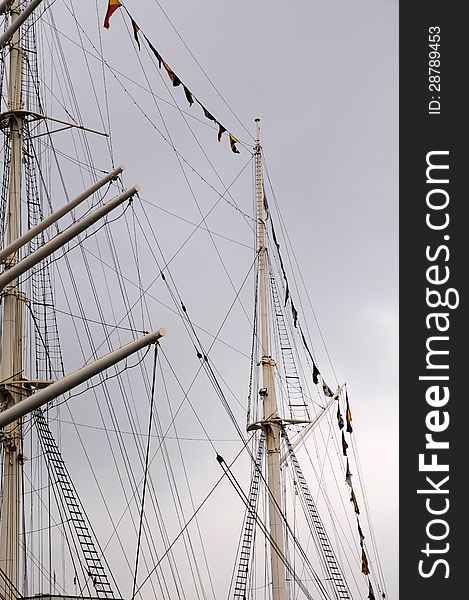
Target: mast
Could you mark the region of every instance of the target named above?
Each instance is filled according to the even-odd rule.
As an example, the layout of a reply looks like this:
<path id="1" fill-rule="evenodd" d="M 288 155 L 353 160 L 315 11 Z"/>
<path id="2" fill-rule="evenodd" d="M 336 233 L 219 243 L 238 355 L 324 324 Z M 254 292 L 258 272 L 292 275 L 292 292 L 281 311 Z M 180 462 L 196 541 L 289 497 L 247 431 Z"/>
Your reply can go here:
<path id="1" fill-rule="evenodd" d="M 267 458 L 267 482 L 269 490 L 269 517 L 271 545 L 272 600 L 286 600 L 286 573 L 284 561 L 285 553 L 283 518 L 280 473 L 280 444 L 281 420 L 278 415 L 274 375 L 275 362 L 270 355 L 268 274 L 267 263 L 266 230 L 266 213 L 264 199 L 262 163 L 260 136 L 260 119 L 256 119 L 255 171 L 258 226 L 259 284 L 260 317 L 262 380 L 263 416 L 262 427 L 265 433 Z"/>
<path id="2" fill-rule="evenodd" d="M 0 529 L 0 567 L 8 578 L 6 582 L 0 581 L 0 592 L 5 600 L 16 597 L 15 589 L 18 585 L 20 508 L 22 447 L 22 422 L 21 418 L 5 427 L 3 441 L 3 499 Z M 23 83 L 23 51 L 20 45 L 20 27 L 13 32 L 10 42 L 8 105 L 10 116 L 11 161 L 10 165 L 6 241 L 6 245 L 13 242 L 20 236 L 20 210 L 21 188 L 23 120 L 25 116 L 21 115 Z M 3 387 L 2 404 L 7 407 L 16 405 L 21 399 L 21 388 L 10 382 L 20 380 L 23 375 L 22 331 L 23 325 L 23 297 L 16 278 L 4 290 L 3 299 L 0 380 Z M 20 0 L 13 0 L 10 10 L 13 27 L 20 14 Z M 17 254 L 13 253 L 6 261 L 6 267 L 13 266 L 17 261 Z"/>
<path id="3" fill-rule="evenodd" d="M 0 600 L 16 600 L 19 595 L 20 547 L 23 447 L 22 416 L 61 395 L 145 347 L 156 343 L 165 333 L 164 328 L 147 334 L 88 364 L 77 371 L 56 381 L 30 381 L 25 375 L 23 357 L 23 334 L 24 306 L 27 298 L 20 288 L 19 279 L 23 274 L 126 201 L 130 202 L 139 190 L 138 186 L 131 187 L 74 222 L 36 250 L 20 258 L 19 249 L 60 219 L 106 184 L 117 178 L 124 167 L 115 168 L 74 199 L 44 219 L 21 236 L 21 196 L 23 153 L 23 129 L 27 117 L 48 118 L 23 109 L 23 72 L 24 50 L 20 44 L 22 23 L 43 0 L 32 0 L 23 11 L 19 10 L 22 0 L 11 0 L 11 24 L 0 38 L 0 46 L 9 44 L 9 69 L 8 110 L 0 115 L 1 121 L 10 138 L 11 147 L 4 246 L 0 251 L 0 263 L 5 267 L 0 276 L 0 327 L 0 442 L 3 447 L 2 501 L 0 520 Z M 90 558 L 90 544 L 86 541 L 85 560 Z M 0 11 L 4 12 L 10 3 L 6 1 L 0 3 Z"/>

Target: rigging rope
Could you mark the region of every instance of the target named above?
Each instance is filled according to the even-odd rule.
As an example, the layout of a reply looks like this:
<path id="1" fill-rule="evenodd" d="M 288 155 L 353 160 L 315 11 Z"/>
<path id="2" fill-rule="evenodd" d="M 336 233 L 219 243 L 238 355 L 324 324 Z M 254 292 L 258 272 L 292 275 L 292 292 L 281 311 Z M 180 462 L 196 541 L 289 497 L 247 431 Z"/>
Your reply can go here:
<path id="1" fill-rule="evenodd" d="M 139 521 L 139 528 L 138 532 L 135 565 L 132 592 L 132 598 L 135 594 L 140 553 L 142 529 L 143 525 L 143 514 L 145 506 L 145 498 L 147 485 L 149 461 L 149 456 L 151 436 L 151 431 L 153 419 L 153 415 L 155 396 L 156 370 L 157 365 L 158 351 L 159 343 L 155 344 L 153 367 L 152 384 L 150 403 L 150 409 L 148 425 L 148 435 L 145 453 L 144 474 L 141 501 L 141 507 Z"/>

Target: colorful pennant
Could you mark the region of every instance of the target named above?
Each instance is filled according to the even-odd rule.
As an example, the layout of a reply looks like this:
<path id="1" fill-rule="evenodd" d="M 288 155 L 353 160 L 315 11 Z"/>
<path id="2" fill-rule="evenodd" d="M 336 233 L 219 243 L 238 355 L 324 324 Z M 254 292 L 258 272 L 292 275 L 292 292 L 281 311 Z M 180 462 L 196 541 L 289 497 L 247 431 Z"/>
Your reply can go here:
<path id="1" fill-rule="evenodd" d="M 109 0 L 108 6 L 104 21 L 104 27 L 108 29 L 109 29 L 110 25 L 109 21 L 114 12 L 120 7 L 122 6 L 119 0 Z"/>

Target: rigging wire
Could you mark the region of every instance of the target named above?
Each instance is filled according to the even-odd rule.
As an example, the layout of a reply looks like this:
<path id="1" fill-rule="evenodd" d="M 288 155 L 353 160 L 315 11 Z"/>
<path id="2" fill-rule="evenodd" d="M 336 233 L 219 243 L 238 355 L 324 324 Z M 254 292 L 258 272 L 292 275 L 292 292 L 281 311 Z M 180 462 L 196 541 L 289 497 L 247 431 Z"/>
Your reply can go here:
<path id="1" fill-rule="evenodd" d="M 79 46 L 82 50 L 83 59 L 86 67 L 94 98 L 100 121 L 104 129 L 106 130 L 106 126 L 103 114 L 102 115 L 101 104 L 97 94 L 95 81 L 92 75 L 88 59 L 87 53 L 85 52 L 80 28 L 76 27 L 78 37 L 80 42 Z M 104 93 L 104 104 L 106 111 L 108 130 L 110 132 L 110 124 L 109 105 L 105 73 L 103 73 Z M 112 166 L 115 167 L 111 139 L 109 135 L 106 139 L 107 144 Z M 71 8 L 69 9 L 74 18 L 76 25 L 78 22 L 75 15 L 75 13 L 73 2 L 70 2 Z M 102 47 L 101 27 L 98 27 L 99 42 L 101 47 Z"/>
<path id="2" fill-rule="evenodd" d="M 149 332 L 147 330 L 135 329 L 115 324 L 116 323 L 111 324 L 101 321 L 94 319 L 89 318 L 78 315 L 59 309 L 53 304 L 34 302 L 30 302 L 31 305 L 37 305 L 44 306 L 50 308 L 54 308 L 55 312 L 69 316 L 75 319 L 84 320 L 88 321 L 92 323 L 98 324 L 114 329 L 119 329 L 124 331 L 128 331 L 134 333 L 146 334 Z"/>
<path id="3" fill-rule="evenodd" d="M 144 290 L 140 289 L 140 292 L 149 298 L 157 302 L 167 310 L 175 314 L 179 315 L 179 311 L 168 305 L 155 296 L 151 294 L 148 290 L 160 275 L 158 275 L 152 283 Z M 248 357 L 248 355 L 228 343 L 221 338 L 217 337 L 217 341 L 244 357 Z M 116 269 L 104 261 L 87 248 L 86 252 L 112 271 Z M 216 337 L 215 335 L 204 328 L 194 323 L 194 327 L 212 338 Z M 130 279 L 123 275 L 123 280 L 127 283 L 138 288 L 138 285 Z M 119 324 L 122 321 L 118 321 Z"/>
<path id="4" fill-rule="evenodd" d="M 134 597 L 136 587 L 141 544 L 141 539 L 143 523 L 143 514 L 145 506 L 145 499 L 148 476 L 149 458 L 151 435 L 155 397 L 156 369 L 157 367 L 158 351 L 159 344 L 155 344 L 153 367 L 152 388 L 150 402 L 150 411 L 148 425 L 148 432 L 147 443 L 145 453 L 145 461 L 144 468 L 143 485 L 141 499 L 141 507 L 139 521 L 139 528 L 138 532 L 135 565 L 132 592 L 132 597 Z"/>
<path id="5" fill-rule="evenodd" d="M 291 574 L 305 595 L 309 600 L 313 600 L 307 589 L 294 570 L 291 564 L 273 539 L 268 528 L 259 517 L 258 513 L 254 513 L 255 519 L 269 544 L 270 548 L 278 555 L 290 574 Z M 323 584 L 313 568 L 300 544 L 299 540 L 294 534 L 291 527 L 285 519 L 285 515 L 277 504 L 277 509 L 286 527 L 288 532 L 292 535 L 292 539 L 308 565 L 310 569 L 318 590 L 326 600 L 330 598 L 329 597 Z M 253 510 L 249 506 L 249 500 L 242 489 L 239 483 L 231 471 L 232 462 L 228 466 L 221 455 L 217 455 L 217 459 L 228 479 L 243 502 L 249 510 Z M 266 485 L 267 491 L 270 493 L 267 483 Z M 222 465 L 226 465 L 224 469 Z"/>
<path id="6" fill-rule="evenodd" d="M 147 434 L 143 433 L 137 434 L 133 432 L 120 429 L 118 430 L 106 427 L 106 428 L 83 423 L 68 421 L 65 419 L 55 419 L 64 424 L 72 425 L 83 428 L 92 429 L 99 431 L 106 431 L 112 433 L 117 433 L 125 435 L 137 435 L 146 438 Z M 216 442 L 224 442 L 231 443 L 240 441 L 236 438 L 210 438 L 210 440 L 205 437 L 189 437 L 176 435 L 172 436 L 165 434 L 163 438 L 167 440 L 184 441 L 198 441 L 207 442 L 211 441 Z M 153 433 L 151 437 L 155 439 L 162 439 L 161 435 Z"/>
<path id="7" fill-rule="evenodd" d="M 286 250 L 291 264 L 295 264 L 297 268 L 304 291 L 313 315 L 314 320 L 324 347 L 330 366 L 336 380 L 336 384 L 338 385 L 338 379 L 333 366 L 331 357 L 323 334 L 306 285 L 302 276 L 302 272 L 295 254 L 291 240 L 288 235 L 286 226 L 281 213 L 279 204 L 277 200 L 271 180 L 264 152 L 262 154 L 264 167 L 277 211 L 284 236 L 287 241 Z M 295 287 L 298 289 L 295 277 L 295 272 L 292 268 L 292 275 L 295 283 Z M 293 257 L 293 261 L 290 260 L 290 251 Z M 300 307 L 301 305 L 301 295 L 297 294 L 300 300 Z M 308 325 L 306 322 L 306 328 L 311 339 L 308 329 Z"/>
<path id="8" fill-rule="evenodd" d="M 195 511 L 195 504 L 193 494 L 190 486 L 188 474 L 180 442 L 180 438 L 177 435 L 176 419 L 174 417 L 170 397 L 165 378 L 163 373 L 162 378 L 170 416 L 171 416 L 172 426 L 176 435 L 177 445 L 182 466 L 185 480 L 189 495 L 192 510 Z M 195 519 L 195 525 L 197 529 L 198 536 L 202 550 L 204 563 L 209 580 L 210 587 L 214 600 L 216 599 L 213 581 L 209 568 L 208 559 L 198 518 L 197 516 Z M 199 583 L 205 595 L 199 570 L 198 573 Z M 168 438 L 165 438 L 165 443 Z"/>
<path id="9" fill-rule="evenodd" d="M 254 142 L 254 137 L 247 127 L 245 126 L 225 99 L 210 78 L 186 43 L 179 32 L 176 28 L 174 24 L 169 17 L 158 0 L 154 0 L 183 44 L 186 49 L 209 82 L 214 89 L 236 119 L 248 134 Z"/>
<path id="10" fill-rule="evenodd" d="M 229 237 L 217 232 L 212 229 L 209 229 L 202 227 L 203 221 L 198 224 L 192 221 L 166 209 L 151 201 L 141 198 L 142 201 L 151 206 L 158 209 L 158 210 L 176 218 L 179 220 L 191 225 L 198 229 L 202 229 L 212 234 L 213 235 L 221 238 L 248 249 L 252 249 L 250 246 L 238 240 Z"/>
<path id="11" fill-rule="evenodd" d="M 161 276 L 166 285 L 180 316 L 189 323 L 195 339 L 201 349 L 202 346 L 194 325 L 188 315 L 186 307 L 180 295 L 169 267 L 169 262 L 166 261 L 157 237 L 154 232 L 153 228 L 150 227 L 154 241 L 164 261 L 164 268 L 158 265 L 158 260 L 142 226 L 137 218 L 139 224 L 143 235 L 148 244 L 150 251 L 160 269 L 160 273 L 157 277 Z M 204 354 L 207 356 L 221 332 L 222 328 L 235 304 L 239 300 L 239 296 L 254 266 L 256 261 L 253 262 L 245 276 L 238 290 L 235 289 L 235 296 L 228 311 L 225 316 L 222 323 L 218 329 L 210 346 L 210 349 Z M 170 277 L 175 291 L 171 289 L 167 280 L 163 273 L 165 270 Z M 175 255 L 172 256 L 172 261 Z"/>
<path id="12" fill-rule="evenodd" d="M 135 593 L 129 600 L 133 600 L 153 574 L 164 559 L 169 551 L 173 547 L 189 526 L 212 495 L 219 485 L 226 477 L 228 473 L 224 472 L 218 479 L 203 499 L 191 516 L 186 522 L 183 528 L 174 538 L 169 547 L 156 564 L 152 568 L 135 592 Z M 237 454 L 230 464 L 231 468 L 242 454 L 246 446 L 243 446 Z"/>
<path id="13" fill-rule="evenodd" d="M 107 131 L 111 132 L 111 119 L 109 107 L 109 96 L 107 79 L 106 74 L 105 67 L 103 63 L 101 63 L 102 71 L 102 78 L 105 101 L 106 112 L 107 126 L 108 126 Z M 109 136 L 108 146 L 111 159 L 113 166 L 114 164 L 114 158 L 112 137 Z M 98 26 L 99 45 L 101 54 L 103 54 L 102 28 Z M 96 20 L 98 24 L 100 20 L 98 6 L 98 0 L 95 1 L 96 15 Z M 86 51 L 83 45 L 82 48 L 84 57 L 86 52 Z M 72 10 L 73 8 L 73 2 L 72 4 Z"/>
<path id="14" fill-rule="evenodd" d="M 160 533 L 165 540 L 167 537 L 166 531 L 164 523 L 160 516 L 159 521 L 159 525 Z M 153 485 L 150 479 L 149 481 L 153 496 L 152 494 L 151 498 L 154 510 L 159 514 L 159 509 L 157 504 L 155 505 Z M 125 292 L 125 289 L 121 287 L 121 291 L 124 298 L 126 299 L 127 311 L 129 317 L 129 321 L 132 321 L 131 313 L 129 312 L 129 308 L 127 296 Z M 153 542 L 152 537 L 148 538 L 148 529 L 145 529 L 145 534 L 147 542 L 152 541 L 153 547 L 153 553 L 157 552 Z M 137 255 L 133 249 L 133 254 L 137 262 L 136 261 L 137 270 L 139 281 L 141 281 L 138 262 Z M 112 239 L 113 238 L 109 237 L 109 245 L 113 248 L 114 254 L 114 262 L 116 259 L 115 248 L 114 248 Z M 175 578 L 175 582 L 178 578 L 180 587 L 181 583 L 177 571 L 173 570 L 173 574 Z M 142 374 L 144 378 L 145 385 L 147 386 L 146 373 L 143 369 Z M 163 577 L 163 581 L 159 580 L 160 586 L 164 585 L 166 589 L 166 582 Z M 142 457 L 143 446 L 139 452 Z M 118 270 L 118 266 L 115 262 L 115 269 Z M 135 486 L 134 491 L 134 495 L 137 489 Z M 146 512 L 145 514 L 145 521 L 147 521 Z M 126 407 L 126 411 L 130 409 Z M 129 417 L 130 419 L 130 413 L 128 413 Z M 119 282 L 122 280 L 119 278 Z M 135 400 L 134 405 L 135 407 Z"/>

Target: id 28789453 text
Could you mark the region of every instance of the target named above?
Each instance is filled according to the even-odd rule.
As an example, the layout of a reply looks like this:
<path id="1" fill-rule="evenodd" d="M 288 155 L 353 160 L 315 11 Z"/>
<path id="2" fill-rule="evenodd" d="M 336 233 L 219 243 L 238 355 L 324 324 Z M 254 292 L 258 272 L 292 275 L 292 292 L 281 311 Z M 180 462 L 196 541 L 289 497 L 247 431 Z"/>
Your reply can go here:
<path id="1" fill-rule="evenodd" d="M 441 110 L 441 73 L 440 68 L 441 64 L 440 41 L 441 39 L 439 26 L 432 26 L 428 28 L 428 90 L 430 94 L 430 99 L 428 105 L 428 113 L 431 115 L 439 115 Z"/>

